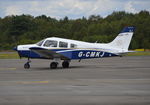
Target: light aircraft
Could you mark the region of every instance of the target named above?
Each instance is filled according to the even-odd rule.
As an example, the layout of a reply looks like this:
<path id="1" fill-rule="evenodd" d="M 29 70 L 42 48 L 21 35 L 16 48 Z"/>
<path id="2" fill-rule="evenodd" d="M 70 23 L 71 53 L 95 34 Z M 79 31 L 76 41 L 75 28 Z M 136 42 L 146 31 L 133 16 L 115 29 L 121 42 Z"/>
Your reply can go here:
<path id="1" fill-rule="evenodd" d="M 30 58 L 49 59 L 53 60 L 52 61 L 50 64 L 50 68 L 52 69 L 56 69 L 61 60 L 63 60 L 62 65 L 63 68 L 68 68 L 71 60 L 79 60 L 79 61 L 83 59 L 97 58 L 110 57 L 117 56 L 121 56 L 129 52 L 128 49 L 130 43 L 132 38 L 135 27 L 125 27 L 112 42 L 108 43 L 92 43 L 74 40 L 66 39 L 62 38 L 54 37 L 47 38 L 35 44 L 21 45 L 16 46 L 16 47 L 13 49 L 17 51 L 20 57 L 27 57 L 28 59 L 27 63 L 24 64 L 24 68 L 27 69 L 31 68 L 30 67 Z"/>

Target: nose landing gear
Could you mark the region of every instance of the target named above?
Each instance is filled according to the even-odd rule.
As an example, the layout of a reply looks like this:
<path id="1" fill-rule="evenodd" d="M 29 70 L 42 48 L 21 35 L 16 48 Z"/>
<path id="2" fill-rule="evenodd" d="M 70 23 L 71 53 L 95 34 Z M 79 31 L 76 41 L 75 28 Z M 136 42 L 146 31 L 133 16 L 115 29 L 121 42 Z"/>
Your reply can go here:
<path id="1" fill-rule="evenodd" d="M 30 66 L 29 62 L 28 62 L 24 64 L 24 68 L 27 69 L 31 68 L 30 67 Z"/>
<path id="2" fill-rule="evenodd" d="M 30 62 L 32 62 L 28 59 L 27 63 L 24 64 L 24 68 L 27 69 L 31 68 L 30 67 Z"/>

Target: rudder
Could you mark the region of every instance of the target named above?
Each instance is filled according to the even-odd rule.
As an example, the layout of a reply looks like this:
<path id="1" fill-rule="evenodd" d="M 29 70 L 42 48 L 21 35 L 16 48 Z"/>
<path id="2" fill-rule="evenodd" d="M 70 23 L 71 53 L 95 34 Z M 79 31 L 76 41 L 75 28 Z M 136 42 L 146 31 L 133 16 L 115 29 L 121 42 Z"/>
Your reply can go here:
<path id="1" fill-rule="evenodd" d="M 113 41 L 109 43 L 110 46 L 115 48 L 120 49 L 127 51 L 128 51 L 128 48 L 130 44 L 133 34 L 133 33 L 135 29 L 135 27 L 125 27 Z"/>

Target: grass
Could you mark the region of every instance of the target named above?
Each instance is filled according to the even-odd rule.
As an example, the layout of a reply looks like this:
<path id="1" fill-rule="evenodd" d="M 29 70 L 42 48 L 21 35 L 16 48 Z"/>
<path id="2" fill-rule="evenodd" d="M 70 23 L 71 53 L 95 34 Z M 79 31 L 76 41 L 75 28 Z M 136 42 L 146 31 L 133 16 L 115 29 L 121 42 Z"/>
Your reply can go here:
<path id="1" fill-rule="evenodd" d="M 0 52 L 0 59 L 19 59 L 18 53 L 16 52 Z"/>
<path id="2" fill-rule="evenodd" d="M 16 52 L 0 52 L 0 59 L 19 59 L 18 53 Z M 136 52 L 128 53 L 127 56 L 150 56 L 150 51 L 146 51 L 148 52 Z"/>
<path id="3" fill-rule="evenodd" d="M 127 56 L 150 56 L 150 51 L 141 52 L 143 51 L 139 52 L 136 52 L 128 53 Z"/>

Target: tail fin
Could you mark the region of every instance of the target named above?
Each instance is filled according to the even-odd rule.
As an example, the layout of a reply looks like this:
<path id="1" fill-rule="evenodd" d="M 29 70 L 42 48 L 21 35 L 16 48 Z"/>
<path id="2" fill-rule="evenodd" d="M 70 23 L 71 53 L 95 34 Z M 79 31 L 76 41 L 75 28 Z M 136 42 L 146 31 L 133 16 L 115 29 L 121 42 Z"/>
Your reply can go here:
<path id="1" fill-rule="evenodd" d="M 133 34 L 135 28 L 133 27 L 125 27 L 113 41 L 109 43 L 110 46 L 116 48 L 128 51 L 128 48 L 132 38 Z"/>

